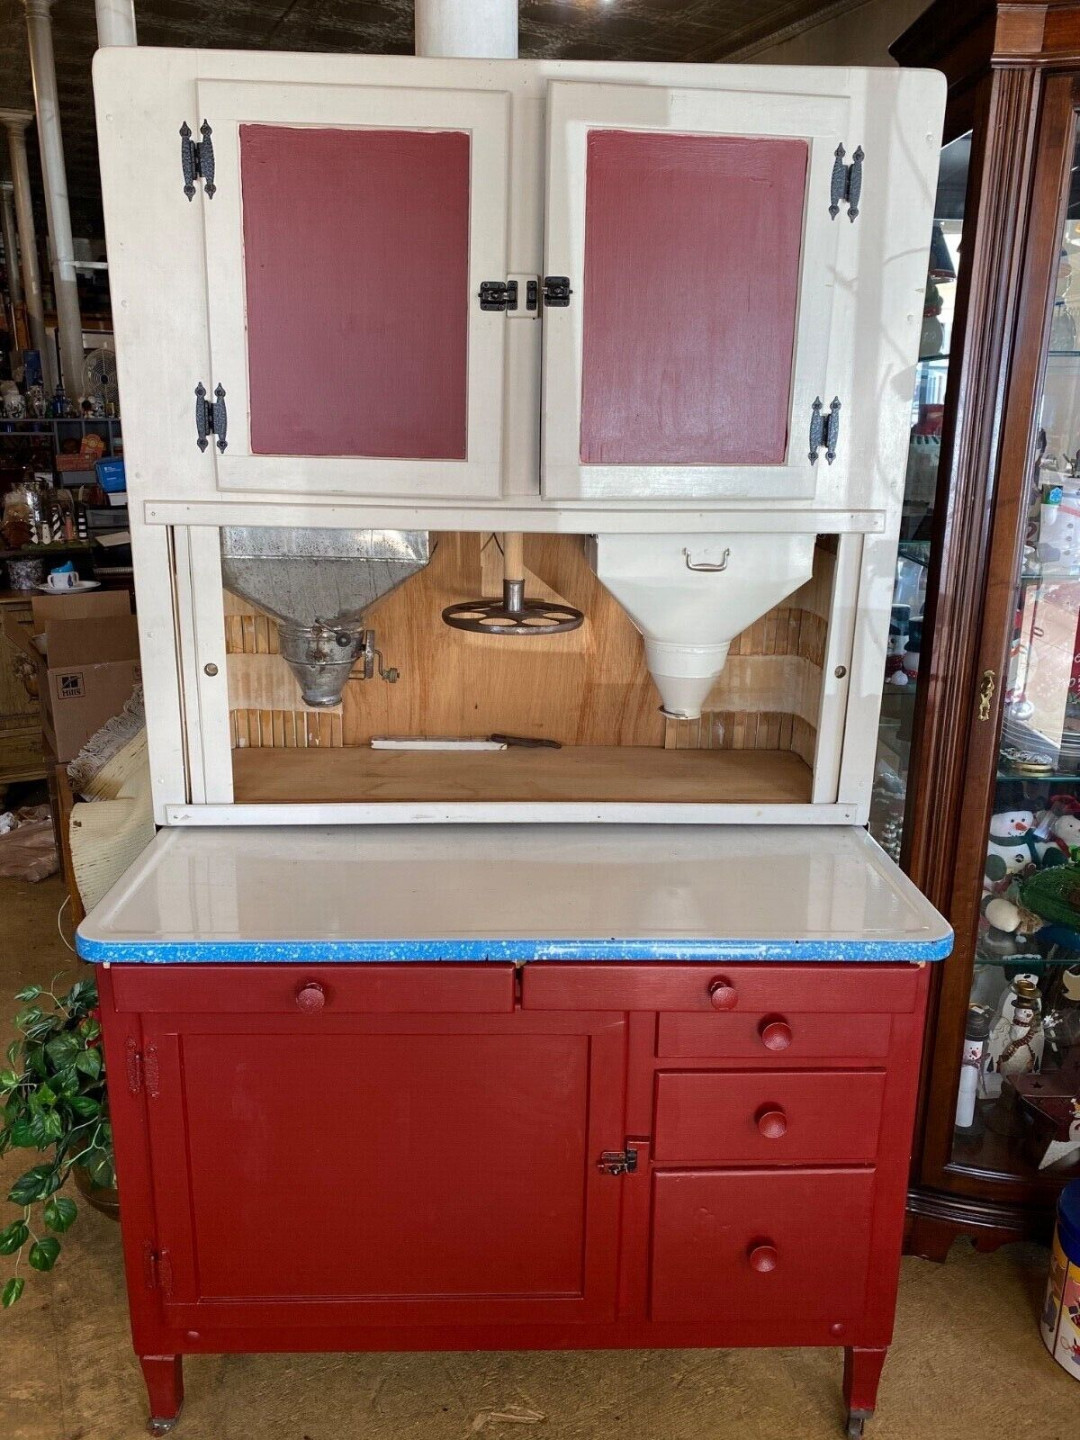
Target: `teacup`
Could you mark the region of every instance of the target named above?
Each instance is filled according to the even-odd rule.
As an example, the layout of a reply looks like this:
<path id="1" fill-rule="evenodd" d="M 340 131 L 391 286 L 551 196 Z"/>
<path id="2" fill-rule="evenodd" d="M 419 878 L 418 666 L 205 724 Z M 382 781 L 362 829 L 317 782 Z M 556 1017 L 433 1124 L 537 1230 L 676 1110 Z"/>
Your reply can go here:
<path id="1" fill-rule="evenodd" d="M 46 577 L 46 584 L 49 589 L 58 590 L 69 590 L 78 584 L 78 575 L 73 571 L 53 571 Z"/>

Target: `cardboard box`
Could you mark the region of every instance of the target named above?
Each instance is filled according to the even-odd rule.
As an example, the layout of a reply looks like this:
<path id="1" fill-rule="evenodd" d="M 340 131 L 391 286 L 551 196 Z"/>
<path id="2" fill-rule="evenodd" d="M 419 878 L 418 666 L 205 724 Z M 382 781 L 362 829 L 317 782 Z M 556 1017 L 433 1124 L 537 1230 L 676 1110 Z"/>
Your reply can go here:
<path id="1" fill-rule="evenodd" d="M 15 616 L 4 615 L 4 635 L 35 662 L 38 672 L 38 686 L 44 734 L 58 761 L 67 763 L 108 719 L 120 712 L 141 677 L 136 618 L 130 612 L 130 597 L 127 591 L 99 591 L 76 594 L 39 595 L 32 600 L 32 623 L 19 623 Z"/>

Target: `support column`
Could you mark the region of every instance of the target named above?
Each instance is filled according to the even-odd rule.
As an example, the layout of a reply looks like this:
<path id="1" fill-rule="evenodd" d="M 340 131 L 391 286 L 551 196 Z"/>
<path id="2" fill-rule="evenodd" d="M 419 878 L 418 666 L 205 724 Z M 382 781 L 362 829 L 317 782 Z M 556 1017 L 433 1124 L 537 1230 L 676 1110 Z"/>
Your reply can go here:
<path id="1" fill-rule="evenodd" d="M 19 264 L 13 201 L 13 186 L 11 181 L 0 181 L 0 233 L 2 233 L 13 327 L 11 338 L 11 359 L 13 371 L 17 366 L 19 351 L 27 347 L 27 338 Z"/>
<path id="2" fill-rule="evenodd" d="M 420 57 L 518 58 L 518 0 L 415 0 L 415 52 Z"/>
<path id="3" fill-rule="evenodd" d="M 83 344 L 60 117 L 51 21 L 51 0 L 25 0 L 31 66 L 38 126 L 38 137 L 51 245 L 62 376 L 68 399 L 77 405 L 82 391 Z"/>
<path id="4" fill-rule="evenodd" d="M 99 48 L 137 46 L 136 26 L 133 0 L 94 0 Z"/>
<path id="5" fill-rule="evenodd" d="M 25 130 L 34 118 L 31 112 L 12 110 L 0 110 L 0 121 L 8 132 L 9 151 L 24 300 L 26 308 L 30 347 L 39 352 L 46 384 L 51 388 L 55 383 L 55 365 L 46 329 L 26 146 Z"/>

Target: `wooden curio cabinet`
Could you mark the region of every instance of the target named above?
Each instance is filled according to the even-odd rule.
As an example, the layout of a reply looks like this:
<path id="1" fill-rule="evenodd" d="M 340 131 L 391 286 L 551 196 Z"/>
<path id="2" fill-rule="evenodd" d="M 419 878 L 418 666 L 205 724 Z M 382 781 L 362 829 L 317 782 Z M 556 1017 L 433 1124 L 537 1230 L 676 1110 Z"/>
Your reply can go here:
<path id="1" fill-rule="evenodd" d="M 1046 1229 L 1061 1185 L 1080 1172 L 1080 885 L 1073 887 L 1080 842 L 1080 53 L 1080 4 L 937 2 L 891 48 L 900 65 L 938 68 L 948 76 L 949 96 L 919 369 L 871 828 L 951 922 L 957 935 L 954 955 L 935 975 L 909 1205 L 909 1244 L 916 1253 L 942 1259 L 956 1235 L 969 1234 L 982 1249 Z"/>

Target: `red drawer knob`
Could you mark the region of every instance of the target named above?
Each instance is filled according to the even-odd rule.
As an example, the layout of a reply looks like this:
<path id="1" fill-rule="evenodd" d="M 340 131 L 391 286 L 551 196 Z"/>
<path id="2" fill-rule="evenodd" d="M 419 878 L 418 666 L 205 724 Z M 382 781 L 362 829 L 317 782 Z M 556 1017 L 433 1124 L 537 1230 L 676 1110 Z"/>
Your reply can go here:
<path id="1" fill-rule="evenodd" d="M 787 1117 L 782 1110 L 774 1108 L 765 1108 L 759 1112 L 756 1118 L 758 1130 L 763 1137 L 770 1139 L 778 1139 L 784 1136 L 787 1130 Z"/>
<path id="2" fill-rule="evenodd" d="M 296 994 L 296 1005 L 303 1013 L 315 1013 L 324 1008 L 326 1001 L 326 996 L 322 985 L 314 981 L 306 983 L 299 988 Z"/>
<path id="3" fill-rule="evenodd" d="M 772 1051 L 781 1051 L 786 1049 L 791 1045 L 793 1036 L 791 1028 L 784 1020 L 763 1021 L 759 1029 L 759 1035 L 765 1047 Z"/>
<path id="4" fill-rule="evenodd" d="M 774 1271 L 778 1265 L 778 1252 L 772 1244 L 764 1243 L 753 1246 L 748 1255 L 750 1266 L 756 1271 L 763 1274 Z"/>
<path id="5" fill-rule="evenodd" d="M 723 977 L 718 977 L 712 981 L 709 987 L 709 993 L 712 1006 L 717 1010 L 726 1011 L 736 1008 L 738 998 L 735 988 L 730 981 Z"/>

